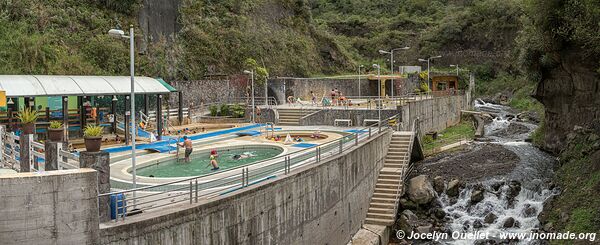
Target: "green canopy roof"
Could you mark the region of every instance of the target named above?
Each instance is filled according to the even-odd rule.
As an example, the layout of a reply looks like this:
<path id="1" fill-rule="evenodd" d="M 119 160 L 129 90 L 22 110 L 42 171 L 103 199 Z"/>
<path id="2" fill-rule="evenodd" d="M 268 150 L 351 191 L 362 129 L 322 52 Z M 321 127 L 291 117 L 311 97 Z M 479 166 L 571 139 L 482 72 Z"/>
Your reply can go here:
<path id="1" fill-rule="evenodd" d="M 177 89 L 168 84 L 168 83 L 161 78 L 157 78 L 156 80 L 157 80 L 165 87 L 171 92 L 177 92 Z"/>

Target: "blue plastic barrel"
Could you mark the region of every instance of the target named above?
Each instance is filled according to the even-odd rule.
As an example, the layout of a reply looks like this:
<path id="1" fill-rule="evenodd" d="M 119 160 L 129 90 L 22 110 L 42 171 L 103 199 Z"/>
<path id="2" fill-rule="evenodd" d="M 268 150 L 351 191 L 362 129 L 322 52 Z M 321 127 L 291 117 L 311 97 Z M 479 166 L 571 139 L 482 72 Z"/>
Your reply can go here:
<path id="1" fill-rule="evenodd" d="M 118 213 L 119 217 L 124 214 L 126 214 L 126 200 L 125 202 L 124 194 L 118 193 L 120 194 L 114 194 L 110 196 L 110 211 L 111 219 L 116 219 Z"/>

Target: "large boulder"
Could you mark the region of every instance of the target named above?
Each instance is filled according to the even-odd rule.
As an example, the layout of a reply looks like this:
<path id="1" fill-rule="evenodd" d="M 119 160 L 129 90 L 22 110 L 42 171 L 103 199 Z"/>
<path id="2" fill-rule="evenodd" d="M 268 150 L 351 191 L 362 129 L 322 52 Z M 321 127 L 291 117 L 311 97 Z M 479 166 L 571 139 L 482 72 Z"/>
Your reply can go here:
<path id="1" fill-rule="evenodd" d="M 448 184 L 447 191 L 446 189 L 446 194 L 451 197 L 456 197 L 458 196 L 460 192 L 460 188 L 461 188 L 463 184 L 462 183 L 459 179 L 452 179 Z"/>
<path id="2" fill-rule="evenodd" d="M 431 183 L 426 175 L 420 175 L 409 180 L 408 185 L 407 193 L 410 199 L 416 203 L 421 205 L 428 204 L 434 199 L 435 195 L 435 191 Z"/>
<path id="3" fill-rule="evenodd" d="M 399 228 L 405 232 L 405 234 L 410 234 L 413 230 L 414 228 L 418 226 L 418 218 L 412 211 L 408 210 L 404 210 L 401 214 L 399 219 L 398 220 L 398 224 Z"/>

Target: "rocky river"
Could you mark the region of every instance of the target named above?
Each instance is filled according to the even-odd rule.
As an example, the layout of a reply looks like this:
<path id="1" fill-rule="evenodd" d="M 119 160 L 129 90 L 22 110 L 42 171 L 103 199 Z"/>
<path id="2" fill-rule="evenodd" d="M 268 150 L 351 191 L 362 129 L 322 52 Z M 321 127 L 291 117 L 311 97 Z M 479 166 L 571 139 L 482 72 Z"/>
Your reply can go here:
<path id="1" fill-rule="evenodd" d="M 557 162 L 555 158 L 533 146 L 528 139 L 536 128 L 535 119 L 525 114 L 520 114 L 508 107 L 488 103 L 478 100 L 475 107 L 478 111 L 489 113 L 485 127 L 485 136 L 459 150 L 439 154 L 416 163 L 408 183 L 406 195 L 401 199 L 398 220 L 395 228 L 406 233 L 432 233 L 449 234 L 448 238 L 443 240 L 429 239 L 398 240 L 393 234 L 390 242 L 404 244 L 408 243 L 417 244 L 544 244 L 545 241 L 533 239 L 509 239 L 502 236 L 512 234 L 536 233 L 543 230 L 537 217 L 543 213 L 543 203 L 553 196 L 559 194 L 560 190 L 552 183 L 553 170 Z M 485 234 L 487 237 L 468 238 L 456 236 L 460 234 Z"/>

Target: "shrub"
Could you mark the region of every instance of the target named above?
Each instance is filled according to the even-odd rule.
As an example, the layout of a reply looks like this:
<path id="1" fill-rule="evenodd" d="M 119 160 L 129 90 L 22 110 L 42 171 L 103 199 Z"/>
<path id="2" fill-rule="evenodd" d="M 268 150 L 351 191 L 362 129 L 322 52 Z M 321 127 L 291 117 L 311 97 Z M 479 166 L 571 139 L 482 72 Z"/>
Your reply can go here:
<path id="1" fill-rule="evenodd" d="M 241 105 L 238 104 L 231 106 L 230 111 L 231 109 L 231 116 L 235 118 L 243 118 L 245 114 L 245 108 Z"/>
<path id="2" fill-rule="evenodd" d="M 215 105 L 210 105 L 209 107 L 210 115 L 213 116 L 213 117 L 218 115 L 218 111 L 219 111 L 218 107 Z"/>
<path id="3" fill-rule="evenodd" d="M 49 127 L 49 128 L 54 129 L 62 129 L 63 127 L 63 123 L 59 121 L 51 121 Z"/>
<path id="4" fill-rule="evenodd" d="M 87 125 L 84 130 L 84 137 L 97 137 L 102 136 L 102 135 L 104 128 L 104 127 L 93 124 L 89 124 L 91 125 Z"/>
<path id="5" fill-rule="evenodd" d="M 38 117 L 37 112 L 37 111 L 32 110 L 29 108 L 25 108 L 23 111 L 19 112 L 18 116 L 17 116 L 20 121 L 25 124 L 30 123 L 34 123 L 36 122 Z"/>
<path id="6" fill-rule="evenodd" d="M 219 116 L 227 116 L 231 115 L 230 108 L 228 104 L 224 104 L 220 105 L 219 114 L 218 112 Z"/>

